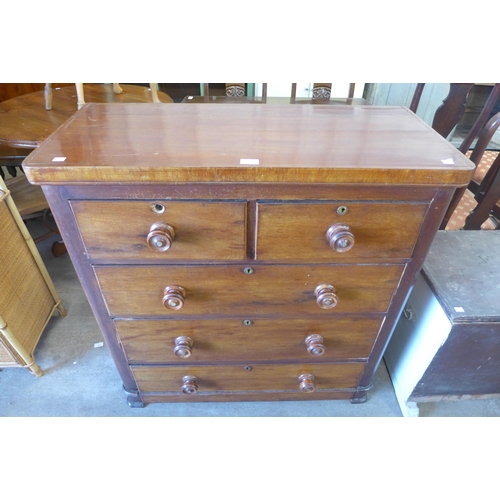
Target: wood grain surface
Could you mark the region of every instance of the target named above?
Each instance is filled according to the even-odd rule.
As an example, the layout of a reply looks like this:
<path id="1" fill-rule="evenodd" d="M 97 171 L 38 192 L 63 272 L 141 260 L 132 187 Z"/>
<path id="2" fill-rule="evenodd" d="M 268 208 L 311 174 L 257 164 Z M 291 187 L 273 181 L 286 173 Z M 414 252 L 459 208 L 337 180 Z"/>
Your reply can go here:
<path id="1" fill-rule="evenodd" d="M 81 109 L 40 148 L 30 154 L 23 164 L 28 177 L 33 183 L 112 182 L 282 182 L 400 184 L 467 184 L 474 168 L 472 162 L 406 108 L 361 106 L 290 106 L 268 105 L 257 106 L 193 104 L 177 104 L 170 106 L 159 104 L 136 105 L 132 104 L 113 105 L 89 104 Z M 54 163 L 53 158 L 65 158 Z"/>
<path id="2" fill-rule="evenodd" d="M 193 365 L 166 367 L 149 367 L 135 366 L 131 367 L 140 390 L 146 392 L 172 392 L 181 394 L 182 378 L 187 375 L 192 375 L 198 378 L 199 392 L 250 391 L 287 391 L 300 393 L 298 377 L 302 374 L 314 374 L 317 389 L 356 388 L 364 363 L 322 364 L 304 364 L 287 364 L 283 365 L 267 364 L 213 366 Z M 195 398 L 197 395 L 186 395 L 186 398 Z"/>
<path id="3" fill-rule="evenodd" d="M 186 320 L 119 320 L 115 322 L 117 331 L 130 363 L 137 364 L 168 363 L 222 363 L 232 360 L 236 361 L 299 360 L 303 362 L 326 361 L 368 358 L 382 321 L 381 317 L 340 317 L 333 319 L 298 319 L 291 321 L 286 318 L 276 319 L 264 319 L 251 317 L 219 320 L 202 319 Z M 175 339 L 180 336 L 189 336 L 193 341 L 192 354 L 186 358 L 179 358 L 174 353 Z M 312 334 L 322 335 L 325 352 L 320 356 L 312 356 L 308 354 L 305 339 Z"/>
<path id="4" fill-rule="evenodd" d="M 338 262 L 354 262 L 360 259 L 374 259 L 381 260 L 410 257 L 427 209 L 426 204 L 368 203 L 347 202 L 334 204 L 313 202 L 303 203 L 257 203 L 257 235 L 256 256 L 257 260 L 298 260 Z M 327 231 L 332 224 L 348 225 L 355 238 L 355 243 L 351 250 L 341 253 L 331 249 L 326 237 Z M 339 215 L 338 208 L 347 210 L 345 215 Z"/>
<path id="5" fill-rule="evenodd" d="M 246 202 L 174 201 L 145 201 L 72 201 L 71 205 L 90 259 L 119 259 L 123 262 L 143 262 L 156 259 L 163 261 L 178 260 L 243 260 L 246 256 Z M 169 250 L 160 253 L 151 249 L 147 243 L 148 232 L 153 224 L 158 222 L 169 223 L 175 230 L 175 237 Z M 159 209 L 160 213 L 154 212 Z"/>
<path id="6" fill-rule="evenodd" d="M 403 270 L 404 265 L 324 266 L 252 266 L 253 274 L 245 274 L 243 265 L 199 266 L 99 266 L 94 269 L 110 313 L 114 317 L 140 317 L 156 315 L 172 316 L 207 315 L 243 315 L 283 314 L 294 316 L 304 314 L 329 316 L 342 313 L 363 312 L 385 312 Z M 185 306 L 176 312 L 165 308 L 162 303 L 163 292 L 166 285 L 180 285 L 186 289 Z M 324 310 L 317 305 L 314 290 L 321 283 L 334 284 L 340 301 L 334 309 Z"/>

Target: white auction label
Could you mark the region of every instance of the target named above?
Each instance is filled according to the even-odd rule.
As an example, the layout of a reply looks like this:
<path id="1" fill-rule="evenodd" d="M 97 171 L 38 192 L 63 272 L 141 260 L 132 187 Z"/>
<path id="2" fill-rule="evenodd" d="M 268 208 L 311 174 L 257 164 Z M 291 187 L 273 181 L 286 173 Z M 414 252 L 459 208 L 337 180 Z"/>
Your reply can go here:
<path id="1" fill-rule="evenodd" d="M 240 159 L 240 165 L 259 165 L 259 159 Z"/>

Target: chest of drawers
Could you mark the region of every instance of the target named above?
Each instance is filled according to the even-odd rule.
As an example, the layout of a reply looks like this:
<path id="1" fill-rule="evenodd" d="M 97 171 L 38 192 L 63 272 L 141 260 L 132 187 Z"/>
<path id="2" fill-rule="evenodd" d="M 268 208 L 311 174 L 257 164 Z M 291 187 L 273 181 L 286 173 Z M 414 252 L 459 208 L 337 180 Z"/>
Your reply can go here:
<path id="1" fill-rule="evenodd" d="M 78 274 L 123 381 L 129 405 L 138 406 L 153 402 L 345 399 L 363 403 L 392 331 L 455 188 L 468 184 L 474 165 L 407 109 L 395 107 L 186 105 L 110 105 L 88 104 L 25 160 L 24 168 L 30 181 L 43 187 Z"/>

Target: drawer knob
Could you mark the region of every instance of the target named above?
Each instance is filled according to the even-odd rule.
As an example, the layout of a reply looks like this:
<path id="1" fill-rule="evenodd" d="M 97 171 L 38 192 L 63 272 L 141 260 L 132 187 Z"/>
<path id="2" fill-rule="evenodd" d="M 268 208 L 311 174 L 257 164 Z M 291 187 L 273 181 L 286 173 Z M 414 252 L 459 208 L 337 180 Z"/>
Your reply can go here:
<path id="1" fill-rule="evenodd" d="M 195 394 L 198 392 L 198 388 L 197 379 L 195 376 L 187 375 L 188 376 L 184 376 L 182 380 L 183 384 L 181 388 L 182 392 L 185 394 Z"/>
<path id="2" fill-rule="evenodd" d="M 147 243 L 150 248 L 156 251 L 160 252 L 164 252 L 170 249 L 173 240 L 175 236 L 175 232 L 174 228 L 170 225 L 165 223 L 156 223 L 151 226 L 150 231 L 147 237 Z"/>
<path id="3" fill-rule="evenodd" d="M 193 340 L 187 336 L 180 336 L 175 339 L 175 344 L 174 353 L 177 357 L 181 358 L 185 358 L 189 357 L 192 353 Z"/>
<path id="4" fill-rule="evenodd" d="M 316 301 L 319 307 L 323 309 L 332 309 L 337 305 L 338 301 L 338 297 L 335 292 L 335 286 L 327 284 L 323 284 L 316 287 L 315 291 Z"/>
<path id="5" fill-rule="evenodd" d="M 345 252 L 349 251 L 353 247 L 355 240 L 354 235 L 350 231 L 349 225 L 339 223 L 331 226 L 326 233 L 326 237 L 332 249 L 338 252 Z"/>
<path id="6" fill-rule="evenodd" d="M 299 376 L 299 380 L 300 384 L 299 387 L 302 392 L 311 393 L 309 392 L 314 392 L 316 388 L 314 383 L 315 377 L 311 374 L 303 374 Z"/>
<path id="7" fill-rule="evenodd" d="M 320 356 L 324 354 L 325 350 L 323 343 L 323 336 L 316 334 L 311 334 L 305 339 L 305 343 L 307 346 L 307 352 L 312 356 Z"/>
<path id="8" fill-rule="evenodd" d="M 184 304 L 185 296 L 185 290 L 182 286 L 174 285 L 170 285 L 165 288 L 164 293 L 163 300 L 163 304 L 166 308 L 174 310 L 178 310 L 182 308 Z"/>

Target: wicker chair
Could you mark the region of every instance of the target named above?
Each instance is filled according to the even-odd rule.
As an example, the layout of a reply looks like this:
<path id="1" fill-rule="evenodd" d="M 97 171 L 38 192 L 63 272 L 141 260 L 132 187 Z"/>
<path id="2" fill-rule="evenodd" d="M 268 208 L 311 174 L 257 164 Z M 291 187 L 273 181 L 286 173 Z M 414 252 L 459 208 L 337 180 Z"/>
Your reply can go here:
<path id="1" fill-rule="evenodd" d="M 29 369 L 35 376 L 42 376 L 42 371 L 35 361 L 33 354 L 42 332 L 55 311 L 62 317 L 66 316 L 66 312 L 29 232 L 23 222 L 6 184 L 0 178 L 0 232 L 1 236 L 0 257 L 2 264 L 0 268 L 0 345 L 0 368 L 9 367 L 23 367 Z"/>

